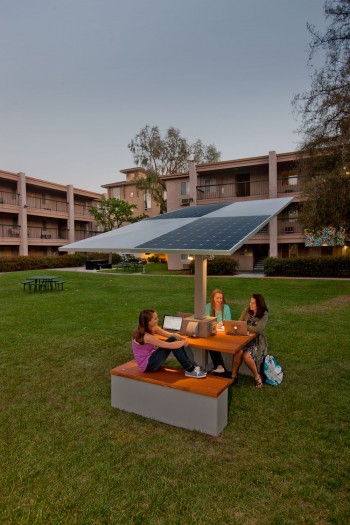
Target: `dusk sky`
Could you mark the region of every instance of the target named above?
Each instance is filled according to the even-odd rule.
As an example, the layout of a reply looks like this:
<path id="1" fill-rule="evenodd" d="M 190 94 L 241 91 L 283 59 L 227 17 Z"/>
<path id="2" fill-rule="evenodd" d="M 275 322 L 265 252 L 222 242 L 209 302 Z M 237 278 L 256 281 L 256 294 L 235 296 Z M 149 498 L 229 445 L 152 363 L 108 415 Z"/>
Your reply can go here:
<path id="1" fill-rule="evenodd" d="M 169 126 L 175 126 L 191 143 L 200 138 L 206 144 L 213 143 L 221 153 L 221 160 L 267 155 L 269 151 L 286 152 L 296 150 L 298 143 L 298 122 L 293 114 L 291 102 L 294 95 L 310 88 L 310 71 L 307 66 L 309 35 L 305 23 L 310 22 L 323 32 L 325 25 L 323 0 L 0 0 L 0 120 L 1 124 L 0 169 L 12 172 L 24 172 L 28 176 L 99 192 L 104 191 L 100 185 L 126 178 L 119 171 L 133 166 L 133 157 L 127 146 L 145 124 L 158 125 L 163 134 Z"/>

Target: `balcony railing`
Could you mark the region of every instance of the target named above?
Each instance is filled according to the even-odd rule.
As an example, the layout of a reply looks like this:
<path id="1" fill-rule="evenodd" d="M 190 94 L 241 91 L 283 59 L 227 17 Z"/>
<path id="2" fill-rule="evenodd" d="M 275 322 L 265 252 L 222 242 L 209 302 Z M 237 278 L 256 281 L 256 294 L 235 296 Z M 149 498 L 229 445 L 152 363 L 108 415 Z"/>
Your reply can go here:
<path id="1" fill-rule="evenodd" d="M 251 197 L 267 197 L 269 193 L 269 180 L 261 180 L 263 181 L 240 182 L 220 184 L 197 186 L 197 201 L 211 199 L 217 200 L 232 198 L 237 199 Z"/>
<path id="2" fill-rule="evenodd" d="M 27 233 L 28 239 L 61 239 L 68 240 L 68 232 L 67 228 L 45 228 L 37 226 L 28 226 Z"/>
<path id="3" fill-rule="evenodd" d="M 90 205 L 86 205 L 76 204 L 74 206 L 74 211 L 75 215 L 79 215 L 88 216 L 92 217 L 89 211 L 89 209 Z"/>
<path id="4" fill-rule="evenodd" d="M 236 182 L 220 184 L 197 186 L 197 201 L 206 200 L 216 200 L 232 198 L 237 199 L 246 199 L 250 197 L 268 197 L 269 193 L 269 180 L 261 180 L 259 181 Z M 288 177 L 282 177 L 277 179 L 277 189 L 278 193 L 295 193 L 300 191 L 300 184 L 298 176 L 290 176 Z"/>
<path id="5" fill-rule="evenodd" d="M 92 237 L 102 232 L 94 231 L 76 230 L 75 231 L 75 241 L 83 240 L 87 238 Z"/>
<path id="6" fill-rule="evenodd" d="M 303 227 L 300 222 L 296 219 L 278 219 L 278 235 L 304 234 L 303 233 Z"/>
<path id="7" fill-rule="evenodd" d="M 27 226 L 27 239 L 59 240 L 58 239 L 64 240 L 68 240 L 68 229 L 66 228 L 49 227 L 45 228 L 38 226 Z M 7 238 L 18 238 L 20 235 L 20 226 L 16 225 L 8 224 L 0 224 L 0 237 Z M 85 239 L 97 235 L 101 232 L 93 230 L 85 231 L 87 230 L 81 230 L 77 229 L 79 230 L 75 230 L 75 239 L 76 241 Z"/>
<path id="8" fill-rule="evenodd" d="M 18 238 L 20 234 L 20 226 L 8 224 L 0 224 L 0 237 L 4 237 L 11 238 L 16 237 Z"/>
<path id="9" fill-rule="evenodd" d="M 59 201 L 51 199 L 39 197 L 35 197 L 29 196 L 31 197 L 27 197 L 27 207 L 43 210 L 51 212 L 68 213 L 68 203 L 63 201 Z"/>
<path id="10" fill-rule="evenodd" d="M 255 235 L 269 235 L 269 226 L 268 224 L 266 225 L 259 230 Z"/>
<path id="11" fill-rule="evenodd" d="M 17 193 L 11 192 L 7 192 L 2 190 L 1 192 L 0 190 L 0 206 L 1 204 L 10 205 L 14 205 L 18 206 L 19 204 L 19 196 Z"/>
<path id="12" fill-rule="evenodd" d="M 287 177 L 277 178 L 277 189 L 278 193 L 295 193 L 300 191 L 300 182 L 298 176 L 291 176 Z"/>

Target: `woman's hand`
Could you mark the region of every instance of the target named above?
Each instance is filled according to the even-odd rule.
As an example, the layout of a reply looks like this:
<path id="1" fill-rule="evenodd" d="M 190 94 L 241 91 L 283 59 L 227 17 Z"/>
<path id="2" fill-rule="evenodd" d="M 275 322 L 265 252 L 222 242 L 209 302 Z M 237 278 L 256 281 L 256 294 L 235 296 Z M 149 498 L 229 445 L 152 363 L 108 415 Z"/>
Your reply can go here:
<path id="1" fill-rule="evenodd" d="M 188 346 L 189 344 L 188 340 L 187 338 L 182 336 L 179 334 L 177 334 L 176 337 L 176 339 L 183 341 L 184 341 L 184 346 Z"/>

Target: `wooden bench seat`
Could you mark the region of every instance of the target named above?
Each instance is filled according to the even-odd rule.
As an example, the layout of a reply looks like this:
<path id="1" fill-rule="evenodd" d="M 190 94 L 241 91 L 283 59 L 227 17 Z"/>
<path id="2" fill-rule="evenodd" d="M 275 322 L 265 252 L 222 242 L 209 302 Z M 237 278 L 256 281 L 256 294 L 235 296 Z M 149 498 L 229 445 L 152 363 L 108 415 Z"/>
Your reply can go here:
<path id="1" fill-rule="evenodd" d="M 56 280 L 51 282 L 54 284 L 56 290 L 62 289 L 61 290 L 63 291 L 64 284 L 65 282 L 60 280 Z"/>
<path id="2" fill-rule="evenodd" d="M 139 370 L 135 361 L 131 361 L 111 370 L 111 403 L 113 407 L 121 409 L 176 426 L 198 431 L 216 436 L 220 434 L 227 424 L 228 416 L 228 388 L 232 383 L 232 379 L 209 376 L 203 379 L 198 379 L 186 377 L 183 369 L 175 369 L 166 367 L 156 372 L 144 373 Z"/>
<path id="3" fill-rule="evenodd" d="M 21 285 L 22 283 L 24 287 L 24 291 L 25 291 L 27 286 L 28 286 L 28 288 L 31 294 L 32 288 L 33 286 L 34 288 L 34 282 L 29 280 L 23 280 L 25 281 L 21 281 Z"/>

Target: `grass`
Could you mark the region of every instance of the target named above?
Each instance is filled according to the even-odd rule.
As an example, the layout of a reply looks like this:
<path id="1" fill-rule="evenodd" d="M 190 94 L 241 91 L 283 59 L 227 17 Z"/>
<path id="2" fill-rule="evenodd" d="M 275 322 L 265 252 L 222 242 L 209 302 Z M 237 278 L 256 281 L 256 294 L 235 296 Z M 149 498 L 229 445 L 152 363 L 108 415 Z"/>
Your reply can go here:
<path id="1" fill-rule="evenodd" d="M 208 293 L 217 286 L 224 290 L 234 315 L 239 314 L 252 292 L 262 292 L 266 298 L 271 314 L 267 334 L 270 350 L 285 370 L 285 379 L 280 386 L 255 389 L 251 378 L 243 377 L 232 391 L 228 426 L 218 438 L 170 426 L 111 408 L 109 369 L 132 358 L 130 340 L 140 309 L 153 306 L 160 313 L 193 310 L 193 278 L 44 271 L 60 276 L 66 282 L 64 292 L 26 294 L 18 283 L 31 272 L 0 274 L 1 306 L 1 328 L 0 455 L 1 463 L 0 522 L 7 525 L 61 525 L 144 524 L 148 525 L 237 524 L 267 525 L 332 524 L 349 524 L 349 355 L 350 281 L 273 279 L 208 278 Z"/>

